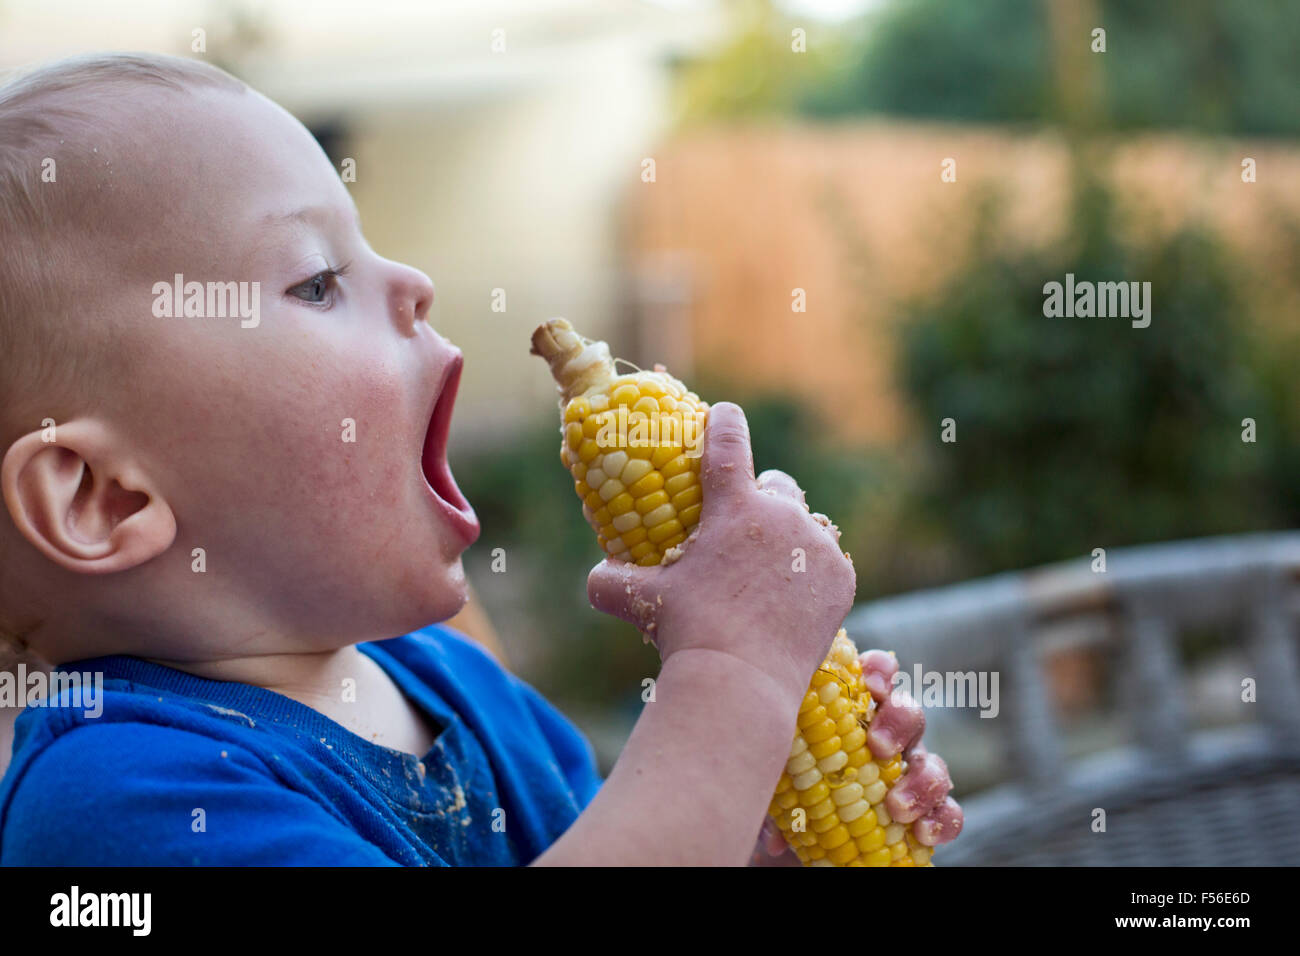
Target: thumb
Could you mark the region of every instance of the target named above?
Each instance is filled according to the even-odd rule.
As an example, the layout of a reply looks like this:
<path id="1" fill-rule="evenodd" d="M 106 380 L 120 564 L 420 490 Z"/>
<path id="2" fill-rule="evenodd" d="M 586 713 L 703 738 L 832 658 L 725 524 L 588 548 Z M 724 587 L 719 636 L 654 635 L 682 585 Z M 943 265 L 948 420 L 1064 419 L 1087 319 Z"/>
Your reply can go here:
<path id="1" fill-rule="evenodd" d="M 710 500 L 722 499 L 751 489 L 756 485 L 748 425 L 743 410 L 733 403 L 721 402 L 711 406 L 704 432 L 700 478 L 707 508 Z"/>
<path id="2" fill-rule="evenodd" d="M 659 569 L 644 567 L 621 561 L 615 561 L 607 558 L 593 568 L 588 577 L 588 598 L 594 609 L 619 618 L 636 626 L 645 633 L 653 633 L 659 602 L 644 597 L 650 587 L 650 580 Z"/>

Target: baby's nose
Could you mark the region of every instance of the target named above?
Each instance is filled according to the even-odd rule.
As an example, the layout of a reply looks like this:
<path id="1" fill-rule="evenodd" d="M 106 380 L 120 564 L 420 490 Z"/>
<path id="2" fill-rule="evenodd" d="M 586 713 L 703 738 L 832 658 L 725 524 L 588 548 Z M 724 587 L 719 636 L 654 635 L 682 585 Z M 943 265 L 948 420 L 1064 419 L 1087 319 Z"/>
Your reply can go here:
<path id="1" fill-rule="evenodd" d="M 421 271 L 410 266 L 398 265 L 391 283 L 390 302 L 391 311 L 398 322 L 400 330 L 405 333 L 410 333 L 418 322 L 424 321 L 434 300 L 435 288 L 431 279 Z"/>

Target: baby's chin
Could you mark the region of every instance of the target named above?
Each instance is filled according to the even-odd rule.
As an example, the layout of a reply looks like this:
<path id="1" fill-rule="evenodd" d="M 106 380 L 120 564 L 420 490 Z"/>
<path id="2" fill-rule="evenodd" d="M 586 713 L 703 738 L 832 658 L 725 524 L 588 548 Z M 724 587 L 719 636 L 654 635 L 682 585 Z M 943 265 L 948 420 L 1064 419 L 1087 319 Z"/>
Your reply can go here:
<path id="1" fill-rule="evenodd" d="M 403 614 L 403 619 L 407 622 L 404 633 L 448 620 L 464 608 L 468 600 L 468 586 L 461 560 L 457 558 L 449 564 L 429 569 L 429 574 L 410 603 L 409 614 Z"/>

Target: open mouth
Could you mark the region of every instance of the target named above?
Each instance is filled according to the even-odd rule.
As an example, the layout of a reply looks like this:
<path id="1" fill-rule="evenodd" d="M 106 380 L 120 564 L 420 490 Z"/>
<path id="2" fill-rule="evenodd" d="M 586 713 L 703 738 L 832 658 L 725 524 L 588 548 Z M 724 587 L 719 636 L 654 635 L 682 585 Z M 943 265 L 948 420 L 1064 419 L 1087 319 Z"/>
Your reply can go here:
<path id="1" fill-rule="evenodd" d="M 467 545 L 478 538 L 480 527 L 472 508 L 457 486 L 446 457 L 446 449 L 452 415 L 463 363 L 461 356 L 457 354 L 447 367 L 424 441 L 422 453 L 422 469 L 425 482 L 447 519 Z"/>

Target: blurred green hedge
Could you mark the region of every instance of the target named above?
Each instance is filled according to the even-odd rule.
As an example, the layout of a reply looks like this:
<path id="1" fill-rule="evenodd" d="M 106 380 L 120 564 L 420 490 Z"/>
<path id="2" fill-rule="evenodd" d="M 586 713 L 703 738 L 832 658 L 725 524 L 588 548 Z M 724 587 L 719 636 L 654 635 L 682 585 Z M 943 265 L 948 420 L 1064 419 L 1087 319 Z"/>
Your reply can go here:
<path id="1" fill-rule="evenodd" d="M 985 237 L 998 231 L 996 204 L 986 202 L 969 263 L 944 287 L 914 306 L 900 323 L 902 382 L 922 425 L 922 459 L 907 504 L 920 518 L 940 530 L 968 574 L 984 573 L 1083 555 L 1095 548 L 1296 525 L 1300 518 L 1296 465 L 1300 444 L 1295 339 L 1269 333 L 1249 312 L 1240 274 L 1217 237 L 1194 226 L 1139 245 L 1117 239 L 1106 192 L 1085 181 L 1079 188 L 1070 236 L 1048 250 L 992 253 Z M 1126 318 L 1044 317 L 1044 283 L 1064 280 L 1067 272 L 1077 281 L 1150 281 L 1152 304 L 1150 327 L 1134 328 Z M 951 417 L 957 422 L 957 442 L 939 442 L 939 421 Z M 1255 421 L 1256 441 L 1243 442 L 1243 418 Z"/>

